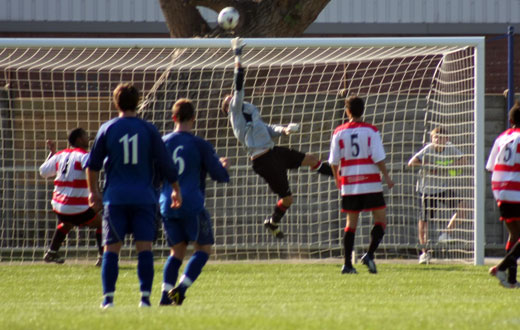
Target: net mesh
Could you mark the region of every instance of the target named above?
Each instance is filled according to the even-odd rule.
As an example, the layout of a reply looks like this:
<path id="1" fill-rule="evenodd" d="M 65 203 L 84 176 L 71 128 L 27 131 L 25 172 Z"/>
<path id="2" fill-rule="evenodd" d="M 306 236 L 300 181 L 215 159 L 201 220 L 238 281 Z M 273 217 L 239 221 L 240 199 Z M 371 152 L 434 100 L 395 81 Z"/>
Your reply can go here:
<path id="1" fill-rule="evenodd" d="M 121 82 L 131 81 L 142 91 L 143 99 L 140 113 L 165 135 L 173 129 L 170 110 L 176 99 L 186 97 L 194 100 L 197 110 L 195 133 L 211 142 L 219 155 L 229 158 L 231 183 L 223 185 L 207 181 L 206 206 L 212 216 L 216 241 L 214 257 L 221 259 L 314 258 L 341 257 L 345 215 L 340 212 L 339 194 L 332 179 L 303 168 L 289 172 L 289 181 L 295 200 L 283 220 L 282 226 L 287 238 L 277 241 L 264 230 L 263 220 L 271 214 L 277 198 L 254 172 L 244 150 L 234 136 L 226 117 L 219 113 L 220 100 L 232 90 L 233 58 L 230 48 L 204 48 L 202 41 L 199 48 L 5 48 L 0 50 L 0 106 L 2 123 L 1 164 L 1 193 L 0 247 L 2 260 L 39 261 L 58 223 L 50 205 L 53 183 L 40 177 L 37 170 L 47 156 L 46 140 L 55 140 L 59 149 L 65 148 L 68 130 L 81 126 L 93 137 L 101 124 L 118 114 L 111 104 L 111 91 Z M 474 142 L 475 50 L 471 47 L 442 46 L 392 47 L 347 47 L 245 48 L 242 62 L 246 68 L 245 99 L 258 106 L 265 122 L 273 124 L 300 123 L 301 132 L 279 139 L 276 143 L 327 159 L 333 130 L 347 119 L 344 114 L 344 96 L 357 94 L 366 100 L 364 120 L 379 127 L 387 155 L 386 164 L 396 185 L 391 191 L 385 190 L 388 227 L 377 256 L 415 258 L 420 247 L 417 238 L 417 222 L 421 209 L 415 186 L 421 174 L 406 167 L 410 157 L 429 141 L 429 132 L 434 127 L 445 126 L 450 140 L 469 159 L 465 166 L 439 169 L 437 176 L 447 176 L 443 171 L 457 170 L 457 175 L 446 178 L 460 201 L 457 209 L 448 208 L 448 203 L 440 203 L 435 218 L 429 222 L 429 239 L 427 246 L 437 258 L 467 260 L 473 259 Z M 97 255 L 93 230 L 80 228 L 71 232 L 60 250 L 70 260 L 94 259 Z M 370 214 L 362 213 L 357 231 L 356 251 L 360 253 L 368 246 L 373 221 Z M 456 210 L 459 216 L 455 227 L 450 233 L 453 239 L 441 242 L 438 238 Z M 167 256 L 167 246 L 161 231 L 155 244 L 156 256 Z M 135 256 L 130 236 L 125 242 L 122 258 Z"/>

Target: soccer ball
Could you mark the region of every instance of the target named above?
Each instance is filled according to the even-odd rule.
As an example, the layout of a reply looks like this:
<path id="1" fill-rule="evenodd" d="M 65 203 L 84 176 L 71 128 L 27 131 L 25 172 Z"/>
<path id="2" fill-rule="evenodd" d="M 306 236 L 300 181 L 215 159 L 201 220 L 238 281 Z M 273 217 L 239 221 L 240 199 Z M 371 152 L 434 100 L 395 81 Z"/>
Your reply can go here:
<path id="1" fill-rule="evenodd" d="M 225 7 L 225 8 L 221 10 L 218 16 L 218 23 L 220 27 L 226 30 L 234 29 L 237 25 L 239 20 L 239 12 L 233 7 Z"/>

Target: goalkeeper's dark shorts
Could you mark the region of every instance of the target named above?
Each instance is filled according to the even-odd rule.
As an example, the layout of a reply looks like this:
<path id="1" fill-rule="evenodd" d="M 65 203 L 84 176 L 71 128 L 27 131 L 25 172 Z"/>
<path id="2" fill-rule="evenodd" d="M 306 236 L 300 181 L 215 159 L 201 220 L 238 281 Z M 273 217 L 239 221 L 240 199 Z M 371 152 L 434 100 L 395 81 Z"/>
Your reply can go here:
<path id="1" fill-rule="evenodd" d="M 442 207 L 447 208 L 450 213 L 454 211 L 458 205 L 460 201 L 455 192 L 452 189 L 432 194 L 420 194 L 421 206 L 421 213 L 418 218 L 425 222 L 434 218 L 436 213 L 443 211 Z"/>
<path id="2" fill-rule="evenodd" d="M 81 213 L 75 214 L 63 214 L 55 212 L 57 215 L 59 222 L 62 222 L 71 224 L 76 226 L 80 226 L 89 224 L 96 217 L 96 213 L 93 209 L 89 207 L 87 210 Z"/>
<path id="3" fill-rule="evenodd" d="M 498 204 L 500 215 L 500 221 L 505 221 L 506 223 L 510 223 L 516 221 L 520 221 L 520 204 L 516 203 L 500 202 Z"/>
<path id="4" fill-rule="evenodd" d="M 355 195 L 350 195 L 342 196 L 342 212 L 353 213 L 359 213 L 362 211 L 372 211 L 386 208 L 386 205 L 382 191 L 375 193 L 371 193 Z"/>
<path id="5" fill-rule="evenodd" d="M 266 153 L 253 160 L 253 170 L 265 180 L 272 191 L 282 198 L 292 195 L 289 185 L 287 173 L 287 169 L 295 169 L 300 167 L 305 156 L 302 152 L 284 147 L 275 147 Z"/>

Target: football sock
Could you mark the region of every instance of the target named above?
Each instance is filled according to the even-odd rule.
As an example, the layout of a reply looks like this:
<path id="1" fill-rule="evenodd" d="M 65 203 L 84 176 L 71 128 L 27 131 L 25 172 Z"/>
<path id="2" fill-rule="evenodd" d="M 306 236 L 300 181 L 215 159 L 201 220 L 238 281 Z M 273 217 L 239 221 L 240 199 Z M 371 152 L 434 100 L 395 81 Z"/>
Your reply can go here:
<path id="1" fill-rule="evenodd" d="M 280 199 L 274 209 L 274 211 L 272 215 L 272 218 L 273 222 L 278 223 L 282 220 L 281 219 L 285 214 L 288 208 L 289 207 L 287 207 L 283 205 L 283 201 L 284 200 Z"/>
<path id="2" fill-rule="evenodd" d="M 184 271 L 184 273 L 180 280 L 179 286 L 178 286 L 182 294 L 184 294 L 188 287 L 192 285 L 192 284 L 197 278 L 200 274 L 204 266 L 209 259 L 209 255 L 202 251 L 196 251 L 192 256 L 188 262 Z"/>
<path id="3" fill-rule="evenodd" d="M 505 271 L 510 267 L 515 265 L 516 264 L 516 260 L 520 257 L 520 244 L 518 241 L 511 250 L 498 265 L 497 267 L 499 271 Z"/>
<path id="4" fill-rule="evenodd" d="M 376 222 L 373 227 L 370 234 L 371 234 L 371 238 L 369 246 L 367 253 L 370 258 L 373 259 L 374 257 L 374 253 L 382 240 L 385 233 L 385 229 L 386 225 L 383 223 Z"/>
<path id="5" fill-rule="evenodd" d="M 66 229 L 63 223 L 59 223 L 53 235 L 49 249 L 52 251 L 58 251 L 62 243 L 65 239 L 69 231 L 70 230 Z"/>
<path id="6" fill-rule="evenodd" d="M 102 305 L 105 306 L 105 305 L 113 303 L 114 293 L 115 292 L 109 292 L 104 295 L 104 297 Z"/>
<path id="7" fill-rule="evenodd" d="M 355 234 L 356 228 L 346 227 L 344 233 L 343 243 L 344 245 L 345 260 L 344 264 L 348 266 L 352 266 L 352 253 L 354 244 Z"/>
<path id="8" fill-rule="evenodd" d="M 169 291 L 173 288 L 177 281 L 178 274 L 180 267 L 182 264 L 182 260 L 178 259 L 173 256 L 169 256 L 165 263 L 163 271 L 163 290 Z M 164 286 L 165 284 L 171 286 L 165 289 Z"/>
<path id="9" fill-rule="evenodd" d="M 101 255 L 103 254 L 102 235 L 102 229 L 97 227 L 95 235 L 98 248 L 98 254 Z"/>
<path id="10" fill-rule="evenodd" d="M 141 251 L 138 255 L 137 273 L 140 283 L 140 290 L 143 295 L 148 295 L 149 296 L 152 289 L 152 286 L 154 274 L 154 266 L 153 255 L 152 251 L 147 250 L 145 251 Z"/>
<path id="11" fill-rule="evenodd" d="M 333 176 L 332 168 L 328 162 L 323 162 L 319 161 L 317 165 L 311 169 L 318 171 L 317 172 L 319 173 L 328 176 Z"/>
<path id="12" fill-rule="evenodd" d="M 102 263 L 101 272 L 103 291 L 104 295 L 114 292 L 119 270 L 118 265 L 118 254 L 112 252 L 106 251 L 103 255 L 103 259 Z"/>
<path id="13" fill-rule="evenodd" d="M 518 281 L 516 280 L 517 274 L 517 267 L 516 263 L 508 268 L 508 282 L 512 284 L 516 283 Z M 508 240 L 505 247 L 506 251 L 506 253 L 509 253 L 513 247 L 513 242 L 509 240 Z"/>

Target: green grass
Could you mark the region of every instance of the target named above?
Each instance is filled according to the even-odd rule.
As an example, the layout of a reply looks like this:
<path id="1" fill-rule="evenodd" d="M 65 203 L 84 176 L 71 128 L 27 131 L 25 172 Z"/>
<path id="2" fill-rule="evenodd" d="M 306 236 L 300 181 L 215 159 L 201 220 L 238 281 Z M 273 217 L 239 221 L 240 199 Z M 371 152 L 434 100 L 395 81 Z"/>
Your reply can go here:
<path id="1" fill-rule="evenodd" d="M 157 261 L 152 302 L 154 306 L 149 309 L 138 309 L 139 296 L 135 265 L 123 265 L 120 270 L 115 299 L 116 308 L 104 311 L 100 310 L 101 294 L 100 269 L 88 265 L 0 265 L 1 292 L 0 329 L 247 329 L 483 329 L 520 327 L 520 317 L 516 309 L 520 291 L 501 288 L 495 279 L 489 276 L 485 266 L 382 264 L 378 265 L 379 275 L 368 274 L 364 266 L 358 264 L 359 275 L 341 275 L 339 264 L 323 263 L 213 263 L 208 265 L 193 287 L 188 290 L 183 306 L 158 307 L 163 265 Z"/>

